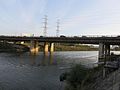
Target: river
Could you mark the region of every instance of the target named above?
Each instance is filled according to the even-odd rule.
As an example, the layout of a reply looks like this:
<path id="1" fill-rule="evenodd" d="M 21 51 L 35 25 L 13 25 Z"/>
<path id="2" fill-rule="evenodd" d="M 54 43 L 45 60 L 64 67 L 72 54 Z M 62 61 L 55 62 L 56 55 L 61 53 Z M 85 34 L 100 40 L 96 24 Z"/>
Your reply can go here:
<path id="1" fill-rule="evenodd" d="M 34 54 L 28 53 L 30 52 L 19 54 L 21 53 L 14 54 L 16 53 L 0 53 L 0 90 L 63 90 L 64 84 L 63 86 L 63 82 L 60 82 L 59 79 L 60 74 L 64 72 L 67 69 L 63 69 L 66 67 L 70 67 L 72 65 L 80 63 L 86 67 L 91 67 L 92 63 L 94 63 L 98 61 L 97 59 L 98 57 L 98 52 L 96 51 L 70 51 L 66 52 L 55 52 L 51 55 L 43 56 L 45 55 L 41 52 L 37 53 L 39 54 Z"/>

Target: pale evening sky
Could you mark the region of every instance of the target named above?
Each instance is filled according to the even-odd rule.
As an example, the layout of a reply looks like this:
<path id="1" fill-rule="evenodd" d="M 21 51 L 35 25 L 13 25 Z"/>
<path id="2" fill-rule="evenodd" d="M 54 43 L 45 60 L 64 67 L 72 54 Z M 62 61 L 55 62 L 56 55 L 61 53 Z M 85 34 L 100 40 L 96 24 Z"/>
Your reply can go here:
<path id="1" fill-rule="evenodd" d="M 43 35 L 43 25 L 44 19 L 43 21 L 44 15 L 47 15 L 48 17 L 48 24 L 47 35 L 50 36 L 55 36 L 56 34 L 56 25 L 57 19 L 60 19 L 60 34 L 63 35 L 69 36 L 84 35 L 116 35 L 120 34 L 120 0 L 0 0 L 0 35 L 21 35 L 21 33 L 25 33 L 39 35 L 37 36 Z"/>

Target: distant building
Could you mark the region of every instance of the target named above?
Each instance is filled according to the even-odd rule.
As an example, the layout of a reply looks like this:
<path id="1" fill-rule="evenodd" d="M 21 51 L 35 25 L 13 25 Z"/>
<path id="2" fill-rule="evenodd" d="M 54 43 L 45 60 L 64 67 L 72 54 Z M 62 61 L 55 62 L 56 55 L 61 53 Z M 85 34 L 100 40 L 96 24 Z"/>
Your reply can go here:
<path id="1" fill-rule="evenodd" d="M 34 37 L 34 34 L 27 34 L 24 33 L 20 35 L 22 36 L 25 37 L 23 36 L 28 37 Z"/>

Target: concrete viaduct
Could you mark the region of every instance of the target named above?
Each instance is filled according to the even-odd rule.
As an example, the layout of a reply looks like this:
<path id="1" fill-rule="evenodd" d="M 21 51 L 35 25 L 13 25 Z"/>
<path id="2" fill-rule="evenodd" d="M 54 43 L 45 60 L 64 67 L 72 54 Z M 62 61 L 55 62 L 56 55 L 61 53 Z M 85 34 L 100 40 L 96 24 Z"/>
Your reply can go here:
<path id="1" fill-rule="evenodd" d="M 53 52 L 54 50 L 54 43 L 75 43 L 88 44 L 92 44 L 99 45 L 99 59 L 105 58 L 106 56 L 110 55 L 110 45 L 120 45 L 120 39 L 119 35 L 118 37 L 85 37 L 87 36 L 81 37 L 64 37 L 66 36 L 62 37 L 29 37 L 13 36 L 0 36 L 0 41 L 15 42 L 24 42 L 22 41 L 30 42 L 31 44 L 30 49 L 33 53 L 34 52 L 38 51 L 38 44 L 42 42 L 44 43 L 44 52 L 47 53 L 48 53 L 50 49 L 50 52 Z M 50 44 L 50 47 L 47 45 Z"/>

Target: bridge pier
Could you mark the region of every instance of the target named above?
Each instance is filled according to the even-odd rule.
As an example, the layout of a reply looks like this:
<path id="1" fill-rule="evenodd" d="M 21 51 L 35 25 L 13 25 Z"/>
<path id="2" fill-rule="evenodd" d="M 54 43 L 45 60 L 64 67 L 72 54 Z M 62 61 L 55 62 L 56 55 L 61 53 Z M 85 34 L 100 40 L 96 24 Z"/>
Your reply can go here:
<path id="1" fill-rule="evenodd" d="M 98 55 L 100 61 L 101 58 L 102 59 L 104 59 L 104 44 L 103 43 L 99 43 L 99 57 Z"/>
<path id="2" fill-rule="evenodd" d="M 105 62 L 109 60 L 110 58 L 110 46 L 111 45 L 107 44 L 105 46 Z"/>
<path id="3" fill-rule="evenodd" d="M 35 41 L 32 40 L 30 45 L 30 49 L 31 53 L 38 53 L 39 50 L 38 41 L 34 40 Z"/>
<path id="4" fill-rule="evenodd" d="M 105 61 L 107 58 L 108 60 L 108 58 L 110 55 L 110 45 L 109 44 L 99 43 L 99 56 L 98 57 L 99 61 Z"/>
<path id="5" fill-rule="evenodd" d="M 48 52 L 50 52 L 50 54 L 54 52 L 54 43 L 50 43 L 50 44 L 47 42 L 45 42 L 44 45 L 44 54 L 47 55 L 48 55 Z"/>
<path id="6" fill-rule="evenodd" d="M 111 45 L 107 44 L 105 46 L 105 56 L 110 55 L 110 46 Z"/>
<path id="7" fill-rule="evenodd" d="M 45 42 L 44 45 L 44 54 L 47 55 L 48 55 L 49 49 L 49 47 L 48 42 Z"/>
<path id="8" fill-rule="evenodd" d="M 54 52 L 54 43 L 50 43 L 50 53 Z"/>

